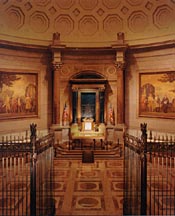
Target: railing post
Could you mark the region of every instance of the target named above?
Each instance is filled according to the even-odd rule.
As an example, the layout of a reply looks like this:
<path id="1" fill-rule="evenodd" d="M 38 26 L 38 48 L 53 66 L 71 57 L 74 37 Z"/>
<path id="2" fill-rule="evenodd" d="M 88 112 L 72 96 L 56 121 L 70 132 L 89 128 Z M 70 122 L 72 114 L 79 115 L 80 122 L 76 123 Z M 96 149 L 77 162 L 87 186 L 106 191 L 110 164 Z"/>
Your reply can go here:
<path id="1" fill-rule="evenodd" d="M 31 133 L 30 140 L 32 147 L 30 167 L 30 215 L 32 216 L 36 216 L 36 164 L 37 160 L 36 145 L 36 124 L 32 123 L 31 125 L 30 123 L 30 131 Z"/>
<path id="2" fill-rule="evenodd" d="M 146 215 L 147 213 L 147 125 L 148 124 L 144 123 L 140 125 L 141 131 L 142 132 L 141 139 L 142 144 L 141 161 L 141 215 Z"/>

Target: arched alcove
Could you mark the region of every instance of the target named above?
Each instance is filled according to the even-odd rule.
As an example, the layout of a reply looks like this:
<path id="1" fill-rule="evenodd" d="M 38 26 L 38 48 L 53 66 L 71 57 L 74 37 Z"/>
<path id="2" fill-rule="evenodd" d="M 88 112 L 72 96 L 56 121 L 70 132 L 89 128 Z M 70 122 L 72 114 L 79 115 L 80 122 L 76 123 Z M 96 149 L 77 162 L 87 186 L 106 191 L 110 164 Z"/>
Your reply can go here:
<path id="1" fill-rule="evenodd" d="M 105 119 L 105 93 L 107 81 L 103 76 L 95 71 L 91 71 L 87 70 L 86 71 L 82 71 L 75 75 L 70 79 L 70 81 L 72 92 L 72 117 L 73 123 L 78 123 L 82 122 L 84 118 L 91 118 L 97 123 L 104 123 Z"/>
<path id="2" fill-rule="evenodd" d="M 95 80 L 93 81 L 98 80 L 98 82 L 101 80 L 105 80 L 105 77 L 98 72 L 97 71 L 89 70 L 84 70 L 82 71 L 81 71 L 73 76 L 71 79 L 72 80 L 78 80 L 76 81 L 81 80 L 89 80 L 88 82 L 90 82 L 90 80 Z"/>

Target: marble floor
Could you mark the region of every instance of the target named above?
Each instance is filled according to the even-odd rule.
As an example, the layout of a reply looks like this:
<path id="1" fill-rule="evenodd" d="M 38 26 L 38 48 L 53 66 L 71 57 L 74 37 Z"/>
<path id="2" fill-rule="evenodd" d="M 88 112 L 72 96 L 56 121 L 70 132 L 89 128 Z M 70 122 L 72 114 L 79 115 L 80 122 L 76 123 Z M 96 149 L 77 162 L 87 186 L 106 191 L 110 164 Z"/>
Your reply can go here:
<path id="1" fill-rule="evenodd" d="M 89 216 L 114 216 L 123 215 L 123 162 L 122 158 L 118 159 L 106 160 L 99 159 L 94 161 L 94 163 L 84 163 L 79 159 L 70 160 L 54 159 L 54 197 L 56 209 L 56 216 L 80 216 L 84 215 Z"/>

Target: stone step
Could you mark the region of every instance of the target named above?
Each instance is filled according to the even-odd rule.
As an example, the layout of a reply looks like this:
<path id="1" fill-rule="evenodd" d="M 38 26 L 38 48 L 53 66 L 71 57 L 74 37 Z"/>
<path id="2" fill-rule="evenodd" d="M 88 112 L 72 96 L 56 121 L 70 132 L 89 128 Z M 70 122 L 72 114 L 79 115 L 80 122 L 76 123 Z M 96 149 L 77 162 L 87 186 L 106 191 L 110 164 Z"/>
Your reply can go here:
<path id="1" fill-rule="evenodd" d="M 55 157 L 58 158 L 73 158 L 71 159 L 76 158 L 74 159 L 78 158 L 82 158 L 83 151 L 93 151 L 94 158 L 109 159 L 107 158 L 111 159 L 114 158 L 118 158 L 122 156 L 122 153 L 120 148 L 116 148 L 111 150 L 98 150 L 82 149 L 84 150 L 79 149 L 71 150 L 59 148 L 58 147 L 55 151 Z"/>

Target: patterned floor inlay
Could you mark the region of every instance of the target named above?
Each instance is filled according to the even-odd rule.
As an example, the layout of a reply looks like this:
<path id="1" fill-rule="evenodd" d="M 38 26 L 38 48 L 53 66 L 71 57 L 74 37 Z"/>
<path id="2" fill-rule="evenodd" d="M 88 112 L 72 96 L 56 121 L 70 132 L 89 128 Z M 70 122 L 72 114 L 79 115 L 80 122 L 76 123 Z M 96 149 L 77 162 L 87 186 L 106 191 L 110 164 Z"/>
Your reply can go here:
<path id="1" fill-rule="evenodd" d="M 57 160 L 57 162 L 55 159 L 54 164 L 54 166 L 57 166 L 63 168 L 70 168 L 72 163 L 71 161 L 64 161 L 66 160 L 62 161 Z"/>
<path id="2" fill-rule="evenodd" d="M 87 168 L 92 169 L 99 168 L 99 161 L 95 161 L 94 163 L 83 163 L 80 161 L 79 160 L 78 165 L 79 168 L 84 170 L 85 169 L 89 169 Z"/>
<path id="3" fill-rule="evenodd" d="M 61 182 L 54 182 L 53 184 L 53 188 L 55 192 L 58 191 L 65 192 L 66 190 L 66 185 L 64 181 L 59 181 Z"/>
<path id="4" fill-rule="evenodd" d="M 85 171 L 77 171 L 77 178 L 99 178 L 100 177 L 99 173 L 100 175 L 100 171 L 98 170 L 90 170 L 92 171 L 88 170 L 87 171 L 83 170 Z"/>
<path id="5" fill-rule="evenodd" d="M 64 199 L 64 196 L 54 196 L 55 206 L 57 212 L 61 212 L 60 211 L 62 208 L 63 203 Z M 59 214 L 58 213 L 58 215 L 59 215 Z"/>
<path id="6" fill-rule="evenodd" d="M 65 178 L 63 179 L 68 178 L 69 174 L 69 171 L 68 170 L 64 171 L 66 170 L 58 170 L 55 174 L 56 176 L 60 178 Z"/>
<path id="7" fill-rule="evenodd" d="M 96 210 L 103 210 L 105 209 L 104 202 L 104 198 L 101 196 L 74 196 L 73 198 L 72 205 L 73 209 L 80 210 L 89 210 L 87 211 Z"/>
<path id="8" fill-rule="evenodd" d="M 118 210 L 120 209 L 121 212 L 122 210 L 121 206 L 123 205 L 123 196 L 113 196 L 113 200 L 115 208 Z"/>
<path id="9" fill-rule="evenodd" d="M 122 177 L 123 176 L 123 172 L 121 168 L 120 170 L 115 169 L 117 170 L 108 170 L 107 173 L 108 177 L 111 178 L 115 178 Z"/>
<path id="10" fill-rule="evenodd" d="M 123 191 L 124 187 L 124 182 L 123 181 L 119 182 L 121 181 L 112 181 L 111 184 L 111 190 L 114 191 Z"/>
<path id="11" fill-rule="evenodd" d="M 115 161 L 105 161 L 105 164 L 106 168 L 110 168 L 123 167 L 123 160 L 117 160 Z"/>
<path id="12" fill-rule="evenodd" d="M 102 190 L 102 183 L 99 181 L 92 181 L 94 182 L 88 181 L 79 181 L 81 182 L 76 181 L 75 184 L 75 191 L 80 191 L 85 192 L 89 191 L 90 192 L 94 191 L 98 192 L 96 191 L 101 192 Z"/>
<path id="13" fill-rule="evenodd" d="M 89 216 L 118 216 L 122 215 L 123 209 L 123 174 L 122 172 L 123 168 L 123 164 L 121 160 L 98 160 L 93 163 L 89 163 L 85 164 L 80 161 L 82 160 L 65 160 L 61 161 L 56 159 L 54 163 L 55 167 L 53 181 L 54 179 L 54 197 L 56 205 L 56 216 L 80 216 L 84 215 Z"/>

